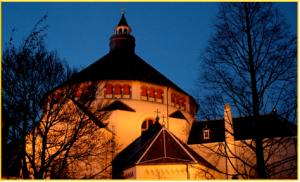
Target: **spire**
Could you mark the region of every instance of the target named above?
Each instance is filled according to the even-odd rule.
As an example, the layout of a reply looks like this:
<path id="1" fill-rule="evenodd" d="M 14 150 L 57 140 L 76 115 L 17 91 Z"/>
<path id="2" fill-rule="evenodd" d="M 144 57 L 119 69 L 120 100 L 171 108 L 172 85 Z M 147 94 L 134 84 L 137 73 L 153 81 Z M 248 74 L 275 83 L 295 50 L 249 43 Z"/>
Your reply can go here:
<path id="1" fill-rule="evenodd" d="M 135 42 L 135 38 L 131 35 L 130 34 L 132 30 L 128 25 L 124 15 L 125 13 L 125 9 L 123 6 L 122 11 L 122 17 L 118 25 L 114 30 L 115 30 L 115 34 L 111 36 L 109 46 L 110 44 L 110 52 L 122 49 L 122 50 L 133 51 L 134 53 Z"/>
<path id="2" fill-rule="evenodd" d="M 122 17 L 118 25 L 119 26 L 125 26 L 129 27 L 125 18 L 124 13 L 123 11 L 122 14 L 123 12 Z"/>
<path id="3" fill-rule="evenodd" d="M 119 26 L 128 26 L 129 27 L 125 18 L 124 13 L 125 15 L 125 9 L 127 9 L 123 7 L 121 10 L 122 10 L 122 17 L 118 25 Z"/>

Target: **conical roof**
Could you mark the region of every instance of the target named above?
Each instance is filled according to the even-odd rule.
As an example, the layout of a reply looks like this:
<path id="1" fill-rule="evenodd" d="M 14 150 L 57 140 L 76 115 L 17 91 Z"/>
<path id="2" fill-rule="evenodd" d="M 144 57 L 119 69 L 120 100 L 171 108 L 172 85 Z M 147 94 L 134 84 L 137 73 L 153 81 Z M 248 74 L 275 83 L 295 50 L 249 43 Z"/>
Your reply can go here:
<path id="1" fill-rule="evenodd" d="M 128 26 L 127 22 L 125 18 L 124 14 L 122 14 L 122 17 L 118 25 L 119 26 Z"/>

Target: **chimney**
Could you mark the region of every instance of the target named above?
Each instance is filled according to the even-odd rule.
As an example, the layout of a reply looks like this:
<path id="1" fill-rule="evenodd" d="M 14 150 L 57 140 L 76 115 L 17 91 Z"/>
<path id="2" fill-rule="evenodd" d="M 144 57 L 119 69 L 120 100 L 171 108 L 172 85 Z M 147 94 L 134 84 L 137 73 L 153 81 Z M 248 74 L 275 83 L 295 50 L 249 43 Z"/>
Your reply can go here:
<path id="1" fill-rule="evenodd" d="M 237 173 L 236 171 L 237 169 L 235 153 L 235 145 L 234 132 L 232 114 L 231 109 L 229 105 L 230 104 L 225 104 L 224 114 L 225 136 L 226 147 L 227 159 L 226 166 L 227 164 L 227 173 L 230 175 L 236 175 Z"/>

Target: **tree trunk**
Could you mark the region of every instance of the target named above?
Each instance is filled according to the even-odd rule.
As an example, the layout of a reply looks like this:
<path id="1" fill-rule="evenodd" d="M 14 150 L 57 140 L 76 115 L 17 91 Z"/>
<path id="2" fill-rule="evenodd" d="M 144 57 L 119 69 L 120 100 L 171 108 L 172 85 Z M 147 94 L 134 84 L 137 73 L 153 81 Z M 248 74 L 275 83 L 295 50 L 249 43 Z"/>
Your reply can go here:
<path id="1" fill-rule="evenodd" d="M 263 151 L 260 127 L 259 118 L 259 101 L 256 84 L 257 86 L 256 77 L 256 71 L 254 67 L 254 58 L 252 50 L 251 37 L 250 29 L 251 29 L 250 25 L 249 14 L 248 10 L 247 3 L 244 3 L 244 7 L 246 15 L 246 19 L 247 29 L 246 27 L 247 32 L 247 36 L 249 53 L 249 58 L 250 72 L 251 78 L 252 94 L 253 114 L 254 125 L 255 135 L 255 139 L 254 139 L 256 147 L 256 151 L 257 168 L 258 178 L 265 178 L 265 168 Z"/>

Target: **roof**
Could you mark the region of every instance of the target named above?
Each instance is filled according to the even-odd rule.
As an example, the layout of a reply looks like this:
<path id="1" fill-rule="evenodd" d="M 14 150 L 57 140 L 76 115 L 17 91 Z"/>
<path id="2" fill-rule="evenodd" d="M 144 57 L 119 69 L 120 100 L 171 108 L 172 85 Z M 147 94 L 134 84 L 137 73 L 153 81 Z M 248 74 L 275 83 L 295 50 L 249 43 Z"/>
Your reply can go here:
<path id="1" fill-rule="evenodd" d="M 133 142 L 120 153 L 116 157 L 113 161 L 113 171 L 117 170 L 120 175 L 123 171 L 123 170 L 131 167 L 137 165 L 145 165 L 176 164 L 197 163 L 212 169 L 217 170 L 217 169 L 203 158 L 197 153 L 190 148 L 167 129 L 165 127 L 161 127 L 161 129 L 156 131 L 154 135 L 142 146 L 140 137 Z M 123 164 L 120 168 L 119 164 Z"/>
<path id="2" fill-rule="evenodd" d="M 124 14 L 122 14 L 122 17 L 118 25 L 119 26 L 128 26 L 127 22 L 125 18 Z"/>
<path id="3" fill-rule="evenodd" d="M 196 144 L 216 142 L 223 142 L 225 139 L 225 132 L 224 119 L 216 119 L 218 120 L 195 121 L 193 124 L 188 141 L 188 144 Z M 262 131 L 263 131 L 262 136 L 264 138 L 287 137 L 297 136 L 297 126 L 278 115 L 274 113 L 269 114 L 261 115 L 260 114 L 259 121 L 261 123 Z M 233 122 L 234 134 L 235 140 L 241 140 L 254 139 L 254 130 L 253 126 L 254 122 L 253 117 L 247 116 L 249 117 L 239 117 L 233 118 Z M 207 126 L 210 131 L 209 139 L 204 139 L 202 130 Z"/>
<path id="4" fill-rule="evenodd" d="M 112 51 L 80 72 L 75 75 L 67 83 L 78 83 L 88 81 L 97 81 L 102 80 L 100 81 L 111 80 L 133 80 L 146 82 L 164 86 L 172 87 L 174 89 L 183 93 L 188 94 L 159 72 L 147 63 L 133 52 L 125 51 L 127 50 L 120 50 Z"/>
<path id="5" fill-rule="evenodd" d="M 180 110 L 178 110 L 169 115 L 169 117 L 181 119 L 185 119 L 188 123 L 188 121 L 185 117 Z"/>
<path id="6" fill-rule="evenodd" d="M 136 111 L 124 103 L 118 100 L 116 100 L 116 101 L 106 107 L 105 107 L 102 109 L 100 110 L 105 111 L 109 111 L 120 110 L 132 112 L 136 112 Z"/>

